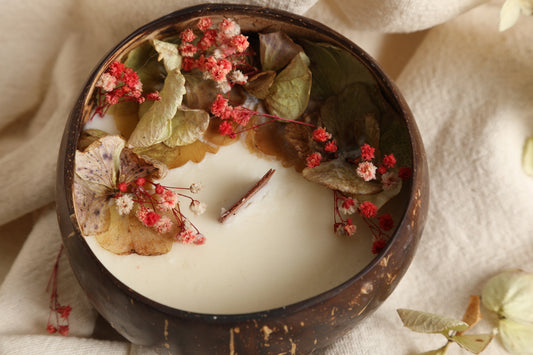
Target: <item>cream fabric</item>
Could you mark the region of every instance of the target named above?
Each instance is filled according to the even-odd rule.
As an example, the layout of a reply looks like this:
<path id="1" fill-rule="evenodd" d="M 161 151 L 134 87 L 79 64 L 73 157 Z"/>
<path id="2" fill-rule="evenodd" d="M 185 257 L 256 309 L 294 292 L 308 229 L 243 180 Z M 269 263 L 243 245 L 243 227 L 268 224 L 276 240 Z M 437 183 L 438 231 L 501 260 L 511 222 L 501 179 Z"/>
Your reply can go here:
<path id="1" fill-rule="evenodd" d="M 483 281 L 499 270 L 516 267 L 533 271 L 533 179 L 523 173 L 520 166 L 521 150 L 526 137 L 533 134 L 533 18 L 522 17 L 516 26 L 504 33 L 498 33 L 498 15 L 502 2 L 484 3 L 478 0 L 374 0 L 318 0 L 280 1 L 257 0 L 250 3 L 280 8 L 309 16 L 325 23 L 347 36 L 374 55 L 394 77 L 415 114 L 427 151 L 431 177 L 431 206 L 425 232 L 413 264 L 392 296 L 373 314 L 342 339 L 318 354 L 401 354 L 432 349 L 444 343 L 438 336 L 418 335 L 403 328 L 395 312 L 396 308 L 413 308 L 460 317 L 470 294 L 479 294 Z M 7 354 L 145 354 L 151 351 L 121 342 L 102 341 L 92 338 L 96 315 L 77 284 L 65 258 L 61 260 L 59 280 L 62 300 L 73 305 L 70 337 L 51 336 L 46 333 L 48 299 L 45 288 L 61 241 L 53 206 L 57 150 L 67 116 L 82 85 L 98 60 L 123 37 L 145 23 L 167 13 L 198 2 L 194 1 L 86 0 L 59 0 L 49 1 L 5 0 L 0 3 L 0 57 L 3 69 L 0 73 L 0 182 L 0 256 L 5 277 L 0 289 L 0 354 Z M 498 342 L 492 342 L 487 354 L 505 354 Z M 412 32 L 427 28 L 424 33 L 390 34 L 386 32 Z M 467 353 L 453 346 L 449 354 Z M 24 244 L 20 250 L 16 247 L 22 240 Z"/>

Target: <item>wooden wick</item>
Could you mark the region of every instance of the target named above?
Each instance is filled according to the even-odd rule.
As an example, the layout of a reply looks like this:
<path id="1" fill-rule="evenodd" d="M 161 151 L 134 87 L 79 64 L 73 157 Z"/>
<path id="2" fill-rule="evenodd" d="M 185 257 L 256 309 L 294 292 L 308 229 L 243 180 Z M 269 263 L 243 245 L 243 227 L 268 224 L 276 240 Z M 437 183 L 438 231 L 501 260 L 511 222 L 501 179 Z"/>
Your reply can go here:
<path id="1" fill-rule="evenodd" d="M 266 185 L 276 170 L 270 169 L 252 188 L 245 193 L 243 197 L 233 204 L 231 208 L 221 214 L 218 220 L 220 223 L 224 223 L 229 217 L 235 215 L 242 206 L 248 201 L 261 189 Z"/>

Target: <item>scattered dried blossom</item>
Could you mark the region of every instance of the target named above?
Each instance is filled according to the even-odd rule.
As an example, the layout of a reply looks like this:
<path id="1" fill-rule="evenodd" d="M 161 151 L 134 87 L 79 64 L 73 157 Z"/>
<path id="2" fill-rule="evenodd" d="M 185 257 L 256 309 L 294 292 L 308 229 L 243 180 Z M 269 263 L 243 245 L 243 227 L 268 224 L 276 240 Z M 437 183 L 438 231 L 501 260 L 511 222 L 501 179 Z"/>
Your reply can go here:
<path id="1" fill-rule="evenodd" d="M 370 181 L 375 179 L 376 177 L 376 167 L 372 162 L 366 161 L 362 161 L 364 162 L 359 163 L 356 170 L 357 174 L 365 181 Z"/>
<path id="2" fill-rule="evenodd" d="M 375 217 L 377 214 L 377 209 L 376 205 L 371 202 L 367 201 L 364 201 L 359 205 L 358 210 L 360 214 L 364 217 L 369 218 Z"/>

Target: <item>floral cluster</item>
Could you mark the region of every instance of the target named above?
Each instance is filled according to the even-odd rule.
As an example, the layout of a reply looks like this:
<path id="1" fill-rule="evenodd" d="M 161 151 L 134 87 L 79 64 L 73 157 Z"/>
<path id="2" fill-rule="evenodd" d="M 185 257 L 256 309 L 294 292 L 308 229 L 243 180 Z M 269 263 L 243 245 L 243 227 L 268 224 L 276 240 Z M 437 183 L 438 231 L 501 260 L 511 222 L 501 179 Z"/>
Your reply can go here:
<path id="1" fill-rule="evenodd" d="M 140 177 L 128 184 L 123 182 L 118 185 L 118 191 L 113 197 L 117 210 L 120 215 L 127 215 L 134 211 L 135 215 L 144 226 L 152 228 L 158 233 L 163 234 L 170 232 L 176 222 L 180 232 L 175 235 L 175 240 L 187 244 L 195 244 L 199 245 L 205 243 L 205 236 L 201 234 L 197 227 L 192 224 L 182 213 L 179 199 L 184 198 L 190 201 L 189 208 L 194 214 L 199 215 L 205 212 L 206 208 L 205 204 L 185 194 L 170 189 L 183 190 L 187 190 L 194 194 L 198 193 L 201 189 L 201 185 L 196 183 L 187 188 L 172 188 L 163 186 L 155 183 L 148 179 Z"/>
<path id="2" fill-rule="evenodd" d="M 247 108 L 241 105 L 239 106 L 231 106 L 229 100 L 220 94 L 217 94 L 216 98 L 211 106 L 211 113 L 215 116 L 222 120 L 219 125 L 219 133 L 234 139 L 239 134 L 247 131 L 256 129 L 262 126 L 278 120 L 288 122 L 315 127 L 314 125 L 300 121 L 290 120 L 285 118 L 256 111 Z M 267 118 L 269 119 L 261 124 L 253 125 L 252 127 L 246 128 L 244 127 L 249 123 L 251 116 L 259 116 Z M 236 128 L 241 130 L 235 131 Z"/>
<path id="3" fill-rule="evenodd" d="M 332 139 L 332 135 L 328 132 L 322 127 L 318 127 L 313 131 L 312 136 L 313 140 L 320 143 L 324 143 L 323 151 L 327 154 L 336 156 L 337 148 L 336 140 Z M 320 165 L 320 164 L 325 158 L 322 153 L 318 152 L 314 152 L 307 156 L 306 161 L 306 167 L 312 168 Z"/>
<path id="4" fill-rule="evenodd" d="M 245 73 L 249 73 L 256 70 L 247 63 L 245 57 L 249 44 L 247 37 L 240 33 L 240 27 L 235 21 L 225 18 L 215 27 L 210 17 L 203 17 L 198 22 L 195 29 L 188 28 L 180 33 L 181 43 L 178 48 L 183 58 L 182 67 L 183 71 L 190 71 L 194 69 L 199 69 L 203 74 L 204 79 L 210 79 L 215 81 L 222 92 L 226 93 L 230 91 L 232 86 L 236 84 L 244 85 L 247 81 L 248 77 Z"/>
<path id="5" fill-rule="evenodd" d="M 67 336 L 69 332 L 69 316 L 72 309 L 69 305 L 62 306 L 58 301 L 57 282 L 59 262 L 63 249 L 63 245 L 62 244 L 56 258 L 51 277 L 48 283 L 47 291 L 51 288 L 50 300 L 49 307 L 50 311 L 46 328 L 49 333 L 52 334 L 57 332 L 63 336 Z M 51 323 L 53 318 L 55 321 L 55 325 Z"/>
<path id="6" fill-rule="evenodd" d="M 373 203 L 369 201 L 358 202 L 355 198 L 346 196 L 338 191 L 334 191 L 334 230 L 336 233 L 350 236 L 355 234 L 357 229 L 353 222 L 352 218 L 346 218 L 343 216 L 349 216 L 356 213 L 363 219 L 371 231 L 374 239 L 371 251 L 375 254 L 379 253 L 385 246 L 389 238 L 386 232 L 394 228 L 394 222 L 391 214 L 387 213 L 378 216 L 378 207 Z M 361 148 L 361 156 L 354 162 L 358 164 L 356 170 L 357 175 L 367 182 L 376 179 L 376 173 L 380 175 L 383 190 L 390 190 L 396 187 L 400 180 L 410 178 L 411 174 L 411 169 L 405 167 L 395 170 L 396 160 L 393 154 L 383 156 L 381 164 L 377 166 L 372 162 L 375 158 L 375 148 L 365 143 Z"/>
<path id="7" fill-rule="evenodd" d="M 99 114 L 102 118 L 110 106 L 125 101 L 134 101 L 140 103 L 144 102 L 145 100 L 154 101 L 160 100 L 159 92 L 155 91 L 145 96 L 142 96 L 142 84 L 136 72 L 132 69 L 127 67 L 122 63 L 118 61 L 114 61 L 109 67 L 106 72 L 101 75 L 95 85 L 99 90 L 97 96 L 97 106 L 95 110 L 95 114 Z"/>

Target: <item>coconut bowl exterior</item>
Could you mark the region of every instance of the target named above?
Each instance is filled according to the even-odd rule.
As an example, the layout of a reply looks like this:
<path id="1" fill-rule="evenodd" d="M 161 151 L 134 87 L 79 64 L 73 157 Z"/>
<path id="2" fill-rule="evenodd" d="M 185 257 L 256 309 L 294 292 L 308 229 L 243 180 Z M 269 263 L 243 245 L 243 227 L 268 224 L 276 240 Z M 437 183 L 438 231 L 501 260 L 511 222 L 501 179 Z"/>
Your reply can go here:
<path id="1" fill-rule="evenodd" d="M 208 4 L 180 10 L 158 19 L 137 30 L 116 46 L 96 67 L 82 91 L 70 115 L 64 133 L 59 154 L 57 176 L 57 205 L 58 219 L 63 240 L 72 269 L 90 301 L 99 313 L 124 337 L 135 344 L 159 347 L 162 353 L 183 354 L 308 354 L 331 343 L 348 332 L 383 303 L 395 288 L 413 259 L 426 219 L 429 196 L 428 170 L 423 145 L 411 111 L 397 88 L 369 55 L 343 36 L 317 22 L 282 11 L 253 6 Z M 188 312 L 159 304 L 133 291 L 113 276 L 94 255 L 82 235 L 74 212 L 73 197 L 74 157 L 79 136 L 94 107 L 92 99 L 96 80 L 114 60 L 118 60 L 141 41 L 174 35 L 202 16 L 231 17 L 239 23 L 243 32 L 283 30 L 290 36 L 331 43 L 350 52 L 364 64 L 376 79 L 384 97 L 403 120 L 410 135 L 413 162 L 412 177 L 405 186 L 409 193 L 405 211 L 394 234 L 386 247 L 364 269 L 342 284 L 324 293 L 300 302 L 275 309 L 252 313 L 233 315 L 213 315 Z"/>

